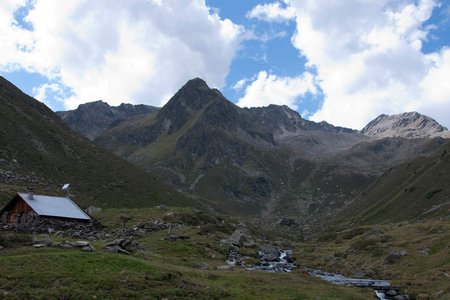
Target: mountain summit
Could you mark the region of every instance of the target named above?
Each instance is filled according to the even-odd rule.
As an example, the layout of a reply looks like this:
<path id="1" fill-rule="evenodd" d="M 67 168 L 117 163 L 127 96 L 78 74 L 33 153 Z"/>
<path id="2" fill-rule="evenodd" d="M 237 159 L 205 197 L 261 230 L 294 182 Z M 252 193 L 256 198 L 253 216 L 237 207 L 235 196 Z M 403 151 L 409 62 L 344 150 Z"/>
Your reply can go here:
<path id="1" fill-rule="evenodd" d="M 431 135 L 448 130 L 442 126 L 435 120 L 427 116 L 414 112 L 408 112 L 406 113 L 391 115 L 387 115 L 383 114 L 379 116 L 372 121 L 361 130 L 361 133 L 366 135 L 380 137 L 394 137 L 417 138 L 430 137 Z"/>
<path id="2" fill-rule="evenodd" d="M 155 112 L 160 108 L 146 105 L 135 105 L 122 103 L 121 105 L 114 107 L 105 102 L 99 100 L 79 105 L 76 110 L 57 112 L 58 116 L 70 127 L 84 136 L 92 140 L 105 130 L 114 125 L 116 125 L 123 120 L 138 116 L 144 115 Z"/>

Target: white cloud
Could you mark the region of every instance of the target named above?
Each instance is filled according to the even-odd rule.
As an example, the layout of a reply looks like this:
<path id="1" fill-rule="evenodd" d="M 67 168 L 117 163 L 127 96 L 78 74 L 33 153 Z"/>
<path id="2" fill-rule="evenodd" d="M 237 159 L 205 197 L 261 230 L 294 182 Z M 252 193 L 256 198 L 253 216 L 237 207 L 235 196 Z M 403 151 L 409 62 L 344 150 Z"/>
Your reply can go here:
<path id="1" fill-rule="evenodd" d="M 245 95 L 238 101 L 237 105 L 243 107 L 259 107 L 266 106 L 270 104 L 287 105 L 293 109 L 298 109 L 297 105 L 298 97 L 304 96 L 308 93 L 315 94 L 317 93 L 314 77 L 311 73 L 305 73 L 301 76 L 295 77 L 281 77 L 273 74 L 269 74 L 265 71 L 260 71 L 255 80 L 248 85 L 245 90 Z"/>
<path id="2" fill-rule="evenodd" d="M 222 19 L 208 8 L 203 0 L 184 1 L 182 7 L 177 0 L 157 1 L 136 0 L 128 1 L 116 1 L 100 0 L 96 1 L 80 0 L 67 1 L 37 0 L 25 20 L 33 25 L 34 31 L 28 31 L 12 23 L 13 13 L 25 1 L 18 1 L 15 5 L 0 3 L 0 30 L 4 36 L 0 45 L 0 70 L 12 70 L 11 66 L 37 72 L 72 89 L 73 95 L 65 100 L 66 108 L 75 108 L 78 104 L 97 99 L 102 99 L 114 105 L 124 102 L 144 103 L 161 106 L 184 82 L 194 77 L 203 77 L 211 86 L 222 87 L 230 65 L 241 40 L 242 28 L 227 19 Z M 18 51 L 18 45 L 23 45 L 28 51 Z"/>
<path id="3" fill-rule="evenodd" d="M 50 105 L 49 98 L 49 94 L 51 94 L 52 99 L 63 103 L 68 96 L 67 92 L 64 88 L 64 87 L 57 83 L 53 82 L 54 83 L 45 83 L 33 88 L 32 91 L 32 96 L 36 99 L 47 104 L 48 105 Z"/>
<path id="4" fill-rule="evenodd" d="M 260 4 L 256 5 L 253 9 L 249 11 L 246 15 L 247 18 L 254 18 L 268 22 L 285 22 L 291 20 L 295 18 L 295 10 L 288 5 L 288 1 L 282 1 L 286 3 L 285 8 L 281 2 L 275 2 L 267 4 Z"/>
<path id="5" fill-rule="evenodd" d="M 243 79 L 242 79 L 236 82 L 232 87 L 235 91 L 239 91 L 243 89 L 246 84 L 247 84 L 248 80 L 249 79 L 245 78 Z"/>
<path id="6" fill-rule="evenodd" d="M 428 114 L 449 127 L 450 103 L 450 89 L 445 78 L 450 74 L 450 50 L 443 50 L 432 55 L 425 55 L 421 50 L 422 44 L 427 38 L 428 28 L 424 28 L 424 22 L 430 18 L 432 11 L 438 4 L 432 0 L 414 1 L 410 0 L 400 1 L 381 0 L 377 1 L 363 1 L 291 0 L 291 6 L 296 12 L 297 31 L 292 40 L 293 44 L 308 61 L 307 65 L 316 69 L 320 87 L 325 95 L 322 107 L 311 118 L 317 121 L 326 120 L 334 124 L 356 128 L 360 128 L 377 115 L 383 113 L 396 113 L 414 110 Z"/>

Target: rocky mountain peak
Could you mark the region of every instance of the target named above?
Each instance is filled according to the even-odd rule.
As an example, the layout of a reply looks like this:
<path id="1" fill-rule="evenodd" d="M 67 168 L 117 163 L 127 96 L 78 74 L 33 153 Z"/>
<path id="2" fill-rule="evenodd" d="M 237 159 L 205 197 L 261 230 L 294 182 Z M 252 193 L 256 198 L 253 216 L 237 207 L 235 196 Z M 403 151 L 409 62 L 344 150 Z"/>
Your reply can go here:
<path id="1" fill-rule="evenodd" d="M 379 138 L 388 137 L 394 137 L 417 138 L 429 137 L 437 133 L 446 131 L 447 129 L 431 118 L 416 112 L 407 112 L 402 114 L 388 115 L 383 114 L 374 119 L 361 130 L 360 133 L 371 136 L 381 137 Z"/>
<path id="2" fill-rule="evenodd" d="M 92 140 L 114 124 L 117 124 L 123 120 L 138 116 L 149 114 L 158 110 L 156 107 L 145 105 L 122 104 L 118 106 L 111 106 L 107 103 L 101 100 L 96 101 L 78 105 L 78 109 L 67 111 L 57 112 L 58 116 L 71 128 Z"/>
<path id="3" fill-rule="evenodd" d="M 210 102 L 219 98 L 225 99 L 219 91 L 215 89 L 211 89 L 206 83 L 203 79 L 195 78 L 190 80 L 178 90 L 178 91 L 169 101 L 164 107 L 161 112 L 161 114 L 165 114 L 165 111 L 172 111 L 176 107 L 181 107 L 189 111 L 196 110 L 200 109 Z"/>
<path id="4" fill-rule="evenodd" d="M 91 109 L 109 109 L 110 107 L 111 106 L 107 103 L 101 100 L 97 100 L 97 101 L 90 102 L 82 104 L 79 105 L 77 109 L 82 109 L 86 110 Z"/>

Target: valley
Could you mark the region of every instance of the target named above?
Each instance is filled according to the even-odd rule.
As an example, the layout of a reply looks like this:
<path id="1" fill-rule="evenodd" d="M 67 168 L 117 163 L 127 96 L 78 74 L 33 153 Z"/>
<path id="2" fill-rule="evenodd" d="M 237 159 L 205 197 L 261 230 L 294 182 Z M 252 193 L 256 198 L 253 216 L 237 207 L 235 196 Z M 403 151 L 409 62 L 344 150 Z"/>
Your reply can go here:
<path id="1" fill-rule="evenodd" d="M 444 299 L 450 295 L 449 225 L 450 205 L 449 175 L 450 149 L 447 130 L 431 118 L 414 112 L 376 118 L 360 131 L 307 120 L 288 107 L 273 105 L 257 108 L 239 108 L 200 78 L 191 79 L 161 108 L 128 104 L 112 107 L 101 101 L 84 104 L 72 111 L 54 113 L 43 104 L 23 93 L 4 78 L 0 78 L 0 204 L 6 204 L 17 191 L 62 195 L 61 185 L 71 183 L 70 197 L 83 208 L 94 206 L 98 210 L 91 215 L 102 225 L 92 231 L 61 230 L 54 223 L 26 232 L 7 224 L 0 224 L 0 298 L 11 299 L 37 298 L 94 299 L 104 298 L 167 299 L 375 299 L 373 289 L 333 285 L 309 274 L 311 269 L 337 273 L 347 277 L 388 280 L 397 291 L 406 297 L 393 299 Z M 248 271 L 262 265 L 261 258 L 262 249 L 277 249 L 278 258 L 281 250 L 293 251 L 292 262 L 299 266 L 288 273 Z M 236 266 L 227 265 L 226 260 L 232 250 L 242 259 Z"/>

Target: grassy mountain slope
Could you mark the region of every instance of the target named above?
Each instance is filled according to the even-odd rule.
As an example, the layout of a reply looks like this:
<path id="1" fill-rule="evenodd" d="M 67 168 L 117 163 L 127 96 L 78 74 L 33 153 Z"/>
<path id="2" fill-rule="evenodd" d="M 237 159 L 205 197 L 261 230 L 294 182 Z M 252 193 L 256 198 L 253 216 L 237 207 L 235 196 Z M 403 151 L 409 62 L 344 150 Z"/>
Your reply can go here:
<path id="1" fill-rule="evenodd" d="M 401 164 L 391 169 L 375 182 L 372 186 L 361 198 L 356 200 L 351 206 L 346 209 L 344 216 L 352 223 L 371 224 L 420 219 L 429 217 L 446 216 L 450 214 L 450 143 L 447 142 L 439 147 L 437 151 L 431 156 L 419 157 Z"/>
<path id="2" fill-rule="evenodd" d="M 78 204 L 87 205 L 122 207 L 146 206 L 162 203 L 182 205 L 188 203 L 185 198 L 152 176 L 133 165 L 97 146 L 70 130 L 60 118 L 43 104 L 23 93 L 4 78 L 0 78 L 0 179 L 0 202 L 4 203 L 16 192 L 31 187 L 37 192 L 53 194 L 58 193 L 61 185 L 67 182 L 71 183 L 74 199 Z"/>

